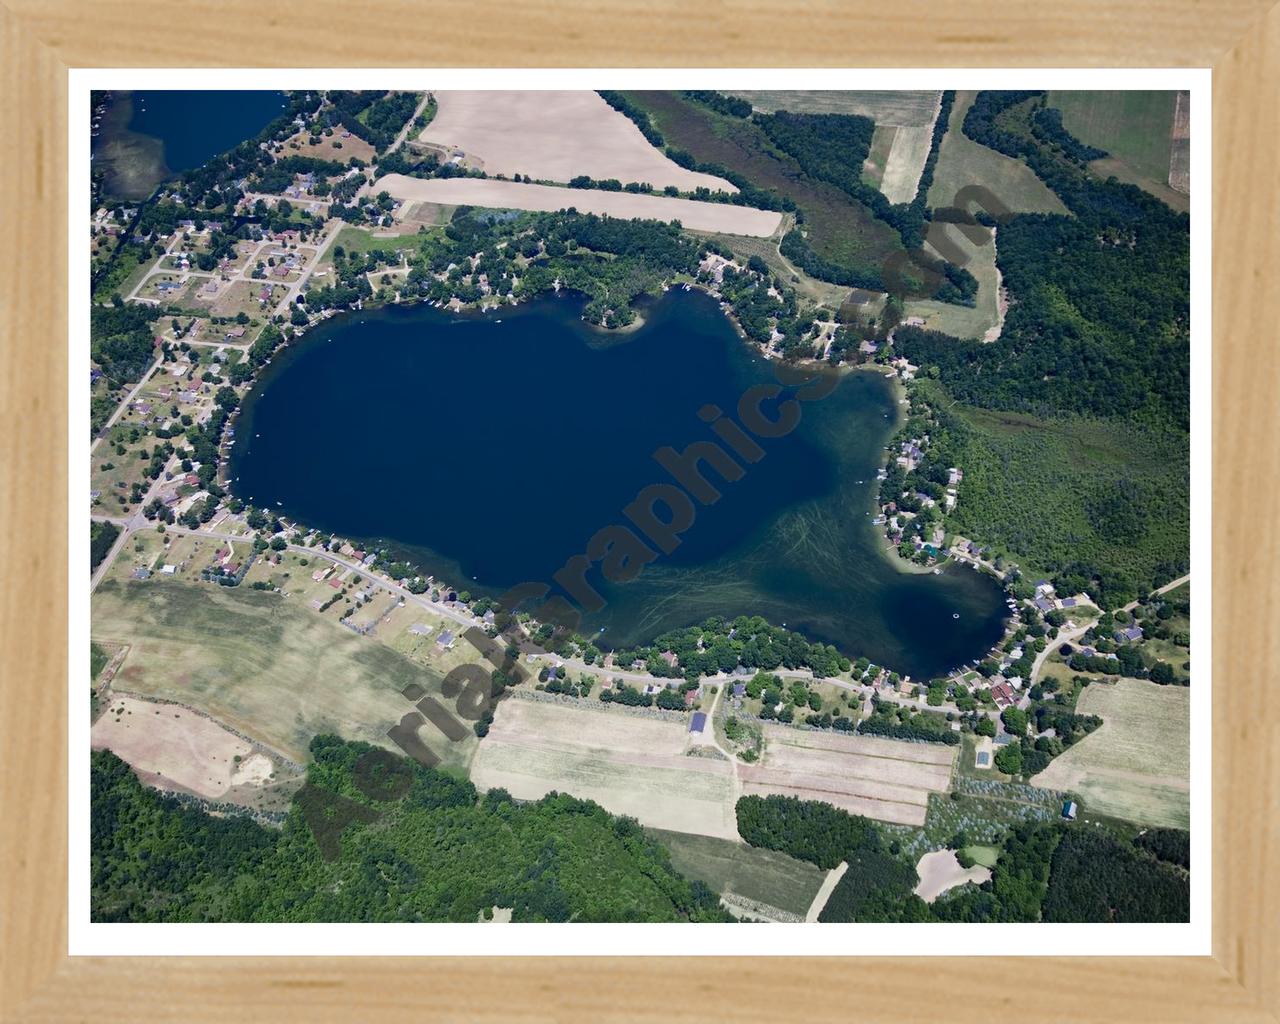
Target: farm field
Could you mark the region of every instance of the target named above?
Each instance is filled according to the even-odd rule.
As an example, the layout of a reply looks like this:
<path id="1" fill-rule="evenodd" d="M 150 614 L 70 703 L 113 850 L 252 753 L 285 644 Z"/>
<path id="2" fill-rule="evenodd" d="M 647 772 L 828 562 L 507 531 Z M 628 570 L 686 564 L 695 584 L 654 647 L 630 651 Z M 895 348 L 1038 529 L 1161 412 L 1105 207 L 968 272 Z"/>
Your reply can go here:
<path id="1" fill-rule="evenodd" d="M 941 143 L 928 198 L 928 205 L 935 209 L 951 206 L 959 189 L 973 185 L 983 186 L 1013 212 L 1067 213 L 1066 208 L 1052 191 L 1023 163 L 971 140 L 962 132 L 964 118 L 975 97 L 973 91 L 958 91 L 951 112 L 948 130 Z"/>
<path id="2" fill-rule="evenodd" d="M 894 125 L 877 125 L 874 130 L 867 158 L 864 162 L 862 172 L 862 180 L 879 189 L 884 176 L 885 167 L 894 143 L 894 138 L 898 130 Z"/>
<path id="3" fill-rule="evenodd" d="M 955 224 L 935 222 L 929 228 L 929 236 L 935 239 L 940 231 L 953 246 L 960 249 L 968 259 L 962 265 L 978 280 L 978 290 L 973 307 L 930 300 L 913 300 L 905 303 L 904 314 L 909 317 L 919 317 L 925 320 L 924 327 L 962 339 L 997 340 L 1003 322 L 1002 299 L 1000 292 L 1000 274 L 996 264 L 996 230 L 974 226 L 967 230 L 979 231 L 988 236 L 988 241 L 975 243 Z M 928 249 L 937 254 L 937 249 L 930 245 Z"/>
<path id="4" fill-rule="evenodd" d="M 412 682 L 431 693 L 440 693 L 440 676 L 374 641 L 358 636 L 290 598 L 243 588 L 227 588 L 156 576 L 145 582 L 107 578 L 95 592 L 91 610 L 92 639 L 130 644 L 130 652 L 115 677 L 114 686 L 123 691 L 190 704 L 298 762 L 306 762 L 309 740 L 318 733 L 330 732 L 396 749 L 385 733 L 412 708 L 399 691 Z M 452 744 L 426 725 L 421 736 L 447 764 L 465 766 L 476 746 L 472 735 Z"/>
<path id="5" fill-rule="evenodd" d="M 564 183 L 581 174 L 599 180 L 616 179 L 623 183 L 646 182 L 658 189 L 672 185 L 687 193 L 701 186 L 714 191 L 736 192 L 737 188 L 722 178 L 681 168 L 648 142 L 632 122 L 611 107 L 594 91 L 447 90 L 433 93 L 439 108 L 433 120 L 418 136 L 419 143 L 449 151 L 462 150 L 468 165 L 478 167 L 490 175 L 530 175 L 536 180 Z"/>
<path id="6" fill-rule="evenodd" d="M 855 814 L 901 824 L 924 825 L 930 793 L 948 790 L 955 749 L 946 746 L 787 728 L 783 726 L 765 725 L 765 754 L 758 764 L 740 766 L 744 795 L 763 795 L 773 793 L 826 802 Z"/>
<path id="7" fill-rule="evenodd" d="M 898 233 L 837 187 L 810 178 L 792 158 L 778 155 L 760 127 L 746 120 L 723 116 L 670 92 L 628 92 L 628 97 L 648 112 L 669 146 L 690 152 L 698 161 L 718 164 L 739 173 L 758 188 L 773 189 L 795 201 L 804 214 L 808 243 L 820 256 L 840 266 L 861 272 L 879 274 L 887 259 L 903 251 Z"/>
<path id="8" fill-rule="evenodd" d="M 879 188 L 883 195 L 893 204 L 910 203 L 915 197 L 923 170 L 932 143 L 932 124 L 925 127 L 900 127 L 896 129 Z"/>
<path id="9" fill-rule="evenodd" d="M 573 207 L 580 211 L 626 218 L 648 218 L 670 221 L 679 220 L 684 227 L 694 230 L 769 237 L 776 232 L 782 221 L 781 213 L 733 205 L 651 195 L 567 188 L 476 178 L 426 179 L 391 174 L 378 179 L 373 188 L 375 192 L 385 190 L 398 199 L 452 205 L 469 205 L 489 208 L 552 211 Z"/>
<path id="10" fill-rule="evenodd" d="M 733 93 L 749 101 L 754 109 L 770 113 L 782 109 L 798 113 L 856 114 L 868 117 L 879 124 L 908 127 L 926 127 L 932 124 L 940 99 L 939 91 L 884 90 L 878 91 L 815 90 L 747 91 L 739 90 Z"/>
<path id="11" fill-rule="evenodd" d="M 673 866 L 686 877 L 701 880 L 720 893 L 740 896 L 752 901 L 769 905 L 803 918 L 827 874 L 813 865 L 778 852 L 726 840 L 650 828 L 650 832 L 670 853 Z"/>
<path id="12" fill-rule="evenodd" d="M 1176 96 L 1173 91 L 1054 91 L 1049 93 L 1048 104 L 1061 110 L 1064 127 L 1084 143 L 1107 151 L 1109 157 L 1090 162 L 1090 169 L 1102 177 L 1113 176 L 1137 185 L 1176 209 L 1188 209 L 1186 195 L 1170 187 L 1170 178 Z"/>
<path id="13" fill-rule="evenodd" d="M 727 761 L 685 755 L 688 726 L 681 720 L 660 719 L 586 704 L 579 706 L 512 696 L 502 703 L 471 764 L 471 780 L 480 790 L 503 787 L 518 799 L 537 799 L 554 790 L 597 802 L 612 813 L 632 816 L 646 826 L 737 841 L 732 770 Z"/>
<path id="14" fill-rule="evenodd" d="M 144 783 L 165 790 L 185 791 L 212 800 L 242 803 L 262 809 L 285 809 L 289 797 L 279 790 L 292 790 L 296 774 L 212 720 L 182 706 L 150 702 L 127 696 L 114 696 L 91 729 L 92 749 L 109 749 L 131 765 Z"/>
<path id="15" fill-rule="evenodd" d="M 1070 748 L 1033 779 L 1033 785 L 1078 793 L 1087 811 L 1118 817 L 1141 824 L 1187 828 L 1189 823 L 1189 721 L 1190 689 L 1185 687 L 1163 686 L 1140 680 L 1122 679 L 1116 684 L 1095 683 L 1084 690 L 1078 705 L 1079 713 L 1098 715 L 1105 722 L 1098 730 Z"/>

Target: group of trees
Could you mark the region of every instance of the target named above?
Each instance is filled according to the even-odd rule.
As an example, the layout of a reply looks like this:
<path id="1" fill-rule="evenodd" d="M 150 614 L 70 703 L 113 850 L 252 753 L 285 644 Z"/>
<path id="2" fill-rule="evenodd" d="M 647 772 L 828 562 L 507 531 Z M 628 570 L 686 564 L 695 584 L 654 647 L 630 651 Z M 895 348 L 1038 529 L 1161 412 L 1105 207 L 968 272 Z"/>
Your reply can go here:
<path id="1" fill-rule="evenodd" d="M 949 745 L 959 745 L 961 735 L 952 729 L 945 716 L 935 712 L 917 711 L 880 698 L 878 694 L 872 694 L 872 714 L 858 723 L 857 731 L 863 734 L 943 743 Z"/>
<path id="2" fill-rule="evenodd" d="M 517 804 L 501 789 L 480 795 L 470 783 L 370 746 L 322 736 L 312 740 L 307 785 L 297 794 L 281 830 L 264 827 L 245 815 L 213 816 L 141 786 L 129 766 L 107 750 L 93 754 L 91 773 L 91 914 L 95 921 L 475 921 L 495 906 L 512 908 L 514 921 L 728 921 L 713 891 L 676 873 L 665 850 L 630 819 L 613 817 L 596 804 L 556 793 L 534 803 Z"/>
<path id="3" fill-rule="evenodd" d="M 615 665 L 625 668 L 642 659 L 651 673 L 695 681 L 703 676 L 731 671 L 740 665 L 770 671 L 780 668 L 809 668 L 818 677 L 835 675 L 848 669 L 851 662 L 832 645 L 809 642 L 802 634 L 771 625 L 759 616 L 740 616 L 732 620 L 710 617 L 700 625 L 662 633 L 646 646 L 615 651 Z M 676 655 L 677 666 L 669 666 L 660 655 L 668 651 Z"/>

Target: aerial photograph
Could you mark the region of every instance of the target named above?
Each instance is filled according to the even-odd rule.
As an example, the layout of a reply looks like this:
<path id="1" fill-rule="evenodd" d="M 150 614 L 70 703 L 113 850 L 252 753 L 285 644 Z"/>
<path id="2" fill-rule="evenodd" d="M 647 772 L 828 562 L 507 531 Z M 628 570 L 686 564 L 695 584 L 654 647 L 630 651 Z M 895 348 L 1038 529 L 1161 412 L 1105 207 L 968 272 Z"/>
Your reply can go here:
<path id="1" fill-rule="evenodd" d="M 1191 102 L 1189 91 L 527 90 L 94 91 L 91 98 L 89 197 L 89 636 L 91 691 L 71 712 L 89 718 L 89 907 L 91 922 L 1179 923 L 1191 919 Z"/>

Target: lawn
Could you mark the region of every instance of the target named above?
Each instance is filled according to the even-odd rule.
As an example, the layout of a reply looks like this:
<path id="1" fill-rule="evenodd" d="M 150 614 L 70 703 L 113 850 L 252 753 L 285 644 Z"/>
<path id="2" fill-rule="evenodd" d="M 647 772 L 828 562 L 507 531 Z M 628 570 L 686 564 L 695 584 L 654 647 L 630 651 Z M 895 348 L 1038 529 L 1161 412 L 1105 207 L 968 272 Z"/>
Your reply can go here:
<path id="1" fill-rule="evenodd" d="M 989 190 L 1005 207 L 1014 212 L 1067 213 L 1066 208 L 1057 197 L 1024 163 L 981 145 L 964 136 L 961 125 L 975 95 L 972 91 L 959 91 L 952 109 L 948 130 L 942 141 L 928 198 L 929 205 L 935 209 L 952 205 L 959 189 L 977 184 Z"/>
<path id="2" fill-rule="evenodd" d="M 130 651 L 115 680 L 117 690 L 185 702 L 299 761 L 305 761 L 308 742 L 317 733 L 330 732 L 396 749 L 385 733 L 413 708 L 399 691 L 412 682 L 438 695 L 441 676 L 413 663 L 376 641 L 361 637 L 315 613 L 299 601 L 270 593 L 156 577 L 144 582 L 106 579 L 95 593 L 91 607 L 92 639 L 130 644 Z M 420 733 L 446 764 L 466 766 L 476 745 L 469 729 L 464 740 L 450 744 L 428 725 Z"/>
<path id="3" fill-rule="evenodd" d="M 812 865 L 781 853 L 719 838 L 648 828 L 649 833 L 670 851 L 673 866 L 686 877 L 701 880 L 719 893 L 730 893 L 804 917 L 825 876 L 825 872 Z"/>
<path id="4" fill-rule="evenodd" d="M 109 653 L 100 644 L 91 642 L 90 649 L 90 661 L 91 679 L 95 680 L 109 661 Z"/>
<path id="5" fill-rule="evenodd" d="M 991 868 L 995 868 L 1000 850 L 996 847 L 990 846 L 968 846 L 963 851 L 971 857 L 976 864 Z"/>
<path id="6" fill-rule="evenodd" d="M 1123 679 L 1114 684 L 1094 683 L 1084 691 L 1077 706 L 1080 713 L 1098 715 L 1105 723 L 1096 731 L 1071 747 L 1033 780 L 1034 785 L 1077 793 L 1086 810 L 1147 825 L 1185 828 L 1189 825 L 1190 691 L 1187 687 L 1161 686 L 1141 680 Z"/>
<path id="7" fill-rule="evenodd" d="M 1110 158 L 1092 162 L 1091 169 L 1103 176 L 1112 175 L 1139 186 L 1178 209 L 1187 209 L 1187 197 L 1169 188 L 1172 133 L 1176 95 L 1174 91 L 1055 91 L 1049 93 L 1048 104 L 1062 111 L 1064 127 L 1084 143 L 1106 151 Z"/>

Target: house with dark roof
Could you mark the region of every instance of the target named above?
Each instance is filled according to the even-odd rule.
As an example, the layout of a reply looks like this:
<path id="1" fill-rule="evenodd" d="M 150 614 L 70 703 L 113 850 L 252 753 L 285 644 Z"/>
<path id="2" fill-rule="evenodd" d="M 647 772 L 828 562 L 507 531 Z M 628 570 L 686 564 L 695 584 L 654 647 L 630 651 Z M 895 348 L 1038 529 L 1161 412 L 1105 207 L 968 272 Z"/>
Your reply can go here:
<path id="1" fill-rule="evenodd" d="M 1039 597 L 1033 602 L 1036 608 L 1046 613 L 1054 609 L 1054 603 L 1043 597 Z"/>
<path id="2" fill-rule="evenodd" d="M 705 712 L 696 712 L 692 715 L 689 730 L 690 734 L 701 734 L 705 728 L 707 716 Z"/>
<path id="3" fill-rule="evenodd" d="M 1143 637 L 1143 631 L 1141 627 L 1135 625 L 1124 629 L 1118 630 L 1113 634 L 1114 638 L 1117 642 L 1130 642 L 1138 640 Z"/>

